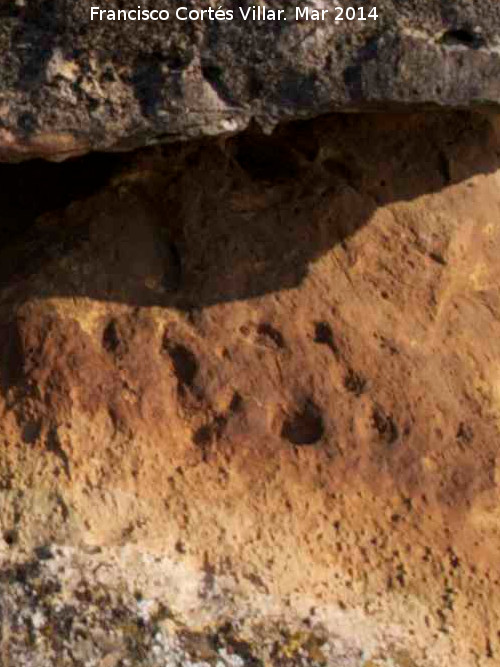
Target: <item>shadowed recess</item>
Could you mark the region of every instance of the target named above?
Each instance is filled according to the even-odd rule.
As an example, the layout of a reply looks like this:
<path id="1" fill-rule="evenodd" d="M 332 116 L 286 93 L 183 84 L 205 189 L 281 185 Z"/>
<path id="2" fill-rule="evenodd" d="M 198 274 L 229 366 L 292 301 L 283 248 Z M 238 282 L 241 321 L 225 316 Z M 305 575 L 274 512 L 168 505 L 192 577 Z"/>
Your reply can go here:
<path id="1" fill-rule="evenodd" d="M 311 263 L 337 245 L 343 246 L 371 218 L 378 207 L 436 192 L 477 174 L 493 172 L 498 168 L 498 141 L 490 118 L 466 112 L 387 115 L 335 115 L 281 126 L 268 138 L 255 127 L 235 137 L 159 147 L 122 155 L 96 154 L 59 164 L 36 162 L 0 166 L 3 183 L 0 206 L 4 214 L 0 223 L 0 285 L 9 288 L 0 294 L 0 302 L 50 296 L 86 297 L 146 306 L 155 305 L 190 310 L 211 304 L 253 297 L 298 286 L 308 273 Z M 337 354 L 335 336 L 318 322 L 315 339 Z M 113 332 L 108 330 L 104 345 L 113 348 Z M 270 329 L 260 332 L 283 346 Z"/>

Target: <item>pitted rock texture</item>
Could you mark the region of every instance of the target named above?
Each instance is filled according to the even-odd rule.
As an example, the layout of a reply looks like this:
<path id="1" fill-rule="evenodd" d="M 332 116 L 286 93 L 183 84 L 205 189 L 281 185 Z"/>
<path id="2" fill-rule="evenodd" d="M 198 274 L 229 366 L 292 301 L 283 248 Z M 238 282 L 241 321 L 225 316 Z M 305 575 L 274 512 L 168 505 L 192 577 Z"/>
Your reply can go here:
<path id="1" fill-rule="evenodd" d="M 199 665 L 231 666 L 215 637 L 232 621 L 231 651 L 248 665 L 370 667 L 491 667 L 500 657 L 499 549 L 500 444 L 500 268 L 500 145 L 496 118 L 465 113 L 421 115 L 338 115 L 279 128 L 270 138 L 253 130 L 237 137 L 147 149 L 123 158 L 91 156 L 62 164 L 2 165 L 1 208 L 10 212 L 0 225 L 0 486 L 2 659 L 6 665 L 176 665 L 179 654 Z M 165 608 L 179 631 L 196 633 L 208 657 L 200 657 L 164 634 Z M 154 622 L 139 626 L 140 600 L 150 609 L 164 609 Z M 61 174 L 76 175 L 69 201 L 60 197 Z M 76 177 L 87 169 L 94 179 L 92 187 Z"/>
<path id="2" fill-rule="evenodd" d="M 252 121 L 268 131 L 279 121 L 309 117 L 332 111 L 396 110 L 402 107 L 498 108 L 500 100 L 500 6 L 496 0 L 425 0 L 374 0 L 370 2 L 306 0 L 298 4 L 275 0 L 260 5 L 272 11 L 283 10 L 285 21 L 244 21 L 239 10 L 252 7 L 252 2 L 229 0 L 219 7 L 233 12 L 233 21 L 181 21 L 174 14 L 183 3 L 167 0 L 139 4 L 143 10 L 169 10 L 170 21 L 92 20 L 88 1 L 30 0 L 20 3 L 8 0 L 0 8 L 0 160 L 16 160 L 38 155 L 57 159 L 94 150 L 118 150 L 151 143 L 232 133 L 246 128 Z M 296 7 L 313 11 L 329 10 L 324 21 L 296 20 Z M 113 11 L 136 9 L 136 5 L 114 0 L 93 6 Z M 201 10 L 220 5 L 203 1 L 185 4 L 190 9 Z M 349 6 L 355 9 L 356 20 L 347 20 Z M 368 14 L 375 8 L 378 18 L 374 21 Z"/>

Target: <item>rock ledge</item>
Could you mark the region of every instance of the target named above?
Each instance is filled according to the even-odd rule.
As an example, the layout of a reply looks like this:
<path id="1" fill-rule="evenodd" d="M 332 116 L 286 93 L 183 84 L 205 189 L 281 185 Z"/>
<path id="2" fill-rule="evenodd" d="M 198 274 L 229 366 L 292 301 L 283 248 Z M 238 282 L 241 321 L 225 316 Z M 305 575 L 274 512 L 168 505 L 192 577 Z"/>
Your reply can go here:
<path id="1" fill-rule="evenodd" d="M 59 159 L 93 150 L 122 150 L 147 144 L 238 132 L 254 122 L 269 132 L 279 121 L 309 117 L 335 111 L 394 110 L 404 108 L 497 108 L 500 100 L 500 7 L 492 0 L 446 3 L 436 0 L 420 3 L 410 0 L 382 0 L 364 7 L 365 20 L 346 21 L 348 2 L 333 4 L 319 0 L 290 5 L 281 0 L 266 3 L 270 10 L 283 10 L 286 21 L 243 21 L 239 8 L 251 7 L 251 3 L 227 0 L 223 10 L 233 12 L 233 20 L 182 21 L 174 16 L 180 4 L 171 0 L 159 0 L 147 9 L 170 11 L 170 21 L 127 21 L 91 20 L 89 3 L 81 2 L 28 0 L 25 4 L 5 3 L 1 10 L 0 58 L 0 159 L 11 161 L 37 156 Z M 297 20 L 296 8 L 329 12 L 324 21 Z M 112 0 L 104 8 L 117 11 L 122 3 Z M 366 18 L 375 5 L 378 19 Z M 335 21 L 337 14 L 344 7 L 344 21 Z M 354 3 L 357 18 L 363 8 Z M 211 6 L 200 1 L 197 10 Z"/>

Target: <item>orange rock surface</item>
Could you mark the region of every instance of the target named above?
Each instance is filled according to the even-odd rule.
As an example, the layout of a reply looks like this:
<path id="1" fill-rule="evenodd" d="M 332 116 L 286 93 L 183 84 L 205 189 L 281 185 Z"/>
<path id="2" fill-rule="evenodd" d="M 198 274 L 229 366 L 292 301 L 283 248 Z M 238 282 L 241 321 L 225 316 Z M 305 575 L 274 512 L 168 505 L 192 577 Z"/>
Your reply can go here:
<path id="1" fill-rule="evenodd" d="M 499 578 L 500 538 L 500 145 L 493 118 L 463 114 L 421 115 L 332 117 L 283 127 L 269 138 L 250 132 L 230 139 L 147 150 L 114 161 L 100 188 L 43 214 L 19 236 L 9 235 L 0 252 L 0 520 L 6 542 L 3 555 L 48 543 L 116 549 L 125 544 L 166 557 L 210 581 L 232 578 L 234 600 L 274 599 L 285 616 L 295 609 L 334 610 L 341 641 L 371 648 L 352 665 L 389 664 L 381 636 L 397 666 L 494 665 L 500 658 Z"/>

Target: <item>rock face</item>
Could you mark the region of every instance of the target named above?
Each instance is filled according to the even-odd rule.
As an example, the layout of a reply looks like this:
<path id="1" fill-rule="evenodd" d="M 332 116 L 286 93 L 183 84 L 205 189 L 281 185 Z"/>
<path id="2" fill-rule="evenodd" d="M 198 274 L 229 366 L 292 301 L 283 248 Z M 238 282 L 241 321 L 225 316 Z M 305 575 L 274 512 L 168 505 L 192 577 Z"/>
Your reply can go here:
<path id="1" fill-rule="evenodd" d="M 2 533 L 1 664 L 118 667 L 148 665 L 403 667 L 488 667 L 500 658 L 499 532 L 500 470 L 500 268 L 500 143 L 495 119 L 467 113 L 387 116 L 342 115 L 282 126 L 269 138 L 252 129 L 239 136 L 152 148 L 121 158 L 91 156 L 62 164 L 2 165 L 0 281 L 0 521 Z"/>
<path id="2" fill-rule="evenodd" d="M 202 20 L 184 20 L 188 9 L 198 13 L 211 7 L 208 2 L 186 3 L 187 10 L 175 15 L 183 3 L 172 0 L 142 3 L 142 10 L 169 12 L 169 21 L 111 20 L 91 12 L 92 3 L 41 0 L 7 1 L 0 8 L 0 159 L 14 160 L 37 155 L 58 159 L 92 150 L 117 150 L 149 143 L 231 133 L 243 129 L 253 121 L 268 131 L 279 121 L 308 117 L 331 111 L 362 111 L 416 106 L 457 108 L 498 107 L 500 99 L 500 8 L 497 0 L 425 0 L 379 0 L 375 3 L 307 1 L 298 4 L 274 0 L 260 6 L 267 11 L 281 12 L 281 20 L 245 20 L 241 12 L 253 7 L 252 3 L 227 0 L 223 5 L 226 21 L 205 14 Z M 96 6 L 104 11 L 137 10 L 117 0 Z M 314 14 L 328 9 L 323 20 L 313 20 Z"/>

